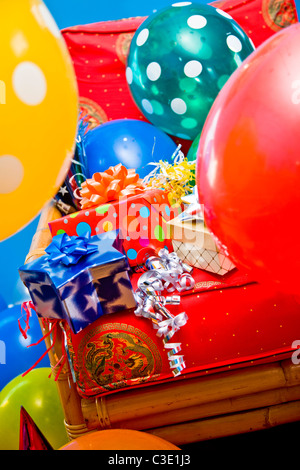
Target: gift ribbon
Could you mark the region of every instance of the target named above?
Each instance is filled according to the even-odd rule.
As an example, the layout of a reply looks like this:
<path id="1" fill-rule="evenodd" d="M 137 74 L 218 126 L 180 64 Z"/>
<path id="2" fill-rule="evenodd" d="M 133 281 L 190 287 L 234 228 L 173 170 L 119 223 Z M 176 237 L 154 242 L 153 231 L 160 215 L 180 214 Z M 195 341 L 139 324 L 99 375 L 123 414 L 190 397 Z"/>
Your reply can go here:
<path id="1" fill-rule="evenodd" d="M 186 324 L 188 318 L 185 312 L 183 312 L 176 316 L 163 321 L 161 321 L 157 324 L 157 328 L 158 330 L 156 335 L 160 337 L 163 336 L 169 340 L 180 328 Z"/>
<path id="2" fill-rule="evenodd" d="M 189 221 L 193 220 L 195 221 L 199 220 L 204 223 L 204 206 L 199 203 L 197 190 L 197 186 L 195 185 L 191 194 L 181 199 L 183 200 L 181 201 L 188 205 L 187 209 L 181 213 L 178 217 L 178 220 L 185 221 Z"/>
<path id="3" fill-rule="evenodd" d="M 92 177 L 87 179 L 82 184 L 79 192 L 81 197 L 80 204 L 82 209 L 85 209 L 96 206 L 128 196 L 139 194 L 145 190 L 144 184 L 139 183 L 139 176 L 135 171 L 135 169 L 128 169 L 121 164 L 119 164 L 110 168 L 103 172 L 94 173 Z"/>
<path id="4" fill-rule="evenodd" d="M 170 348 L 171 350 L 167 353 L 170 365 L 170 368 L 174 370 L 172 371 L 174 376 L 180 375 L 182 370 L 186 367 L 185 364 L 183 355 L 178 355 L 178 352 L 182 351 L 181 350 L 181 344 L 179 343 L 166 343 L 164 348 Z"/>
<path id="5" fill-rule="evenodd" d="M 31 316 L 31 310 L 36 308 L 34 306 L 34 305 L 32 301 L 23 301 L 21 305 L 21 316 L 22 317 L 18 319 L 18 323 L 20 331 L 25 340 L 26 338 L 27 340 L 27 331 L 30 329 L 29 320 Z M 21 318 L 26 322 L 25 323 L 25 327 L 24 330 L 21 326 L 21 321 L 20 323 Z M 25 311 L 26 315 L 25 319 L 23 315 L 23 310 Z"/>
<path id="6" fill-rule="evenodd" d="M 64 342 L 63 340 L 64 345 L 65 357 L 68 361 L 69 367 L 71 374 L 73 382 L 74 383 L 76 383 L 76 374 L 74 369 L 72 360 L 69 349 L 68 345 L 67 336 L 66 330 L 62 324 L 60 324 L 63 334 Z"/>
<path id="7" fill-rule="evenodd" d="M 168 199 L 171 205 L 180 205 L 184 197 L 191 192 L 195 181 L 195 167 L 196 161 L 190 161 L 186 158 L 181 150 L 181 145 L 179 145 L 173 154 L 171 158 L 173 162 L 164 161 L 160 160 L 159 163 L 151 162 L 147 165 L 154 165 L 154 169 L 148 173 L 143 180 L 143 183 L 147 189 L 161 188 L 163 187 L 168 194 Z"/>
<path id="8" fill-rule="evenodd" d="M 22 373 L 22 377 L 24 377 L 40 363 L 46 355 L 48 355 L 55 345 L 57 334 L 57 330 L 60 320 L 53 320 L 42 318 L 41 320 L 43 327 L 48 326 L 48 331 L 36 342 L 28 345 L 27 347 L 31 347 L 36 346 L 46 339 L 48 336 L 50 339 L 50 345 L 44 352 L 40 357 L 29 369 Z M 27 338 L 27 332 L 30 328 L 29 324 L 29 320 L 32 315 L 31 310 L 36 311 L 34 304 L 30 301 L 26 301 L 21 304 L 21 313 L 23 314 L 23 310 L 26 312 L 25 329 L 21 327 L 20 319 L 18 319 L 19 327 L 21 333 L 26 340 Z M 49 378 L 50 378 L 52 373 L 58 366 L 58 370 L 55 376 L 54 380 L 57 381 L 62 370 L 67 360 L 67 357 L 64 344 L 62 344 L 61 358 L 52 368 Z M 22 314 L 22 316 L 23 320 L 24 318 Z"/>
<path id="9" fill-rule="evenodd" d="M 166 297 L 161 295 L 162 291 L 172 292 L 176 290 L 181 291 L 194 288 L 194 280 L 190 274 L 191 268 L 183 263 L 175 253 L 171 253 L 165 248 L 159 251 L 158 257 L 150 257 L 145 264 L 146 271 L 140 276 L 135 296 L 137 307 L 135 311 L 136 316 L 148 318 L 152 321 L 153 326 L 157 331 L 157 337 L 163 337 L 163 345 L 168 350 L 168 358 L 170 367 L 174 376 L 179 376 L 185 367 L 184 356 L 177 353 L 181 350 L 181 343 L 174 343 L 170 341 L 176 332 L 187 323 L 188 317 L 184 311 L 175 316 L 166 308 L 166 305 L 178 305 L 180 301 L 179 296 L 175 295 Z"/>
<path id="10" fill-rule="evenodd" d="M 180 292 L 192 289 L 194 288 L 195 282 L 191 275 L 193 268 L 182 261 L 175 252 L 169 252 L 167 248 L 163 248 L 158 253 L 158 257 L 150 257 L 146 262 L 145 266 L 148 270 L 139 278 L 138 284 L 146 282 L 152 284 L 155 288 L 155 290 L 160 291 L 165 290 L 169 293 L 176 291 Z"/>
<path id="11" fill-rule="evenodd" d="M 168 358 L 170 367 L 174 376 L 180 375 L 185 366 L 183 356 L 178 356 L 177 353 L 181 348 L 181 344 L 170 342 L 170 340 L 177 331 L 187 322 L 188 318 L 184 311 L 176 316 L 174 316 L 168 311 L 155 293 L 153 294 L 145 285 L 145 289 L 141 288 L 136 291 L 135 296 L 138 306 L 135 311 L 135 316 L 141 316 L 145 318 L 149 318 L 152 322 L 153 328 L 157 330 L 157 337 L 163 337 L 163 341 L 164 347 L 170 349 L 168 353 Z M 173 302 L 169 302 L 170 305 Z M 177 299 L 175 303 L 177 304 Z"/>
<path id="12" fill-rule="evenodd" d="M 83 257 L 95 252 L 98 250 L 97 246 L 89 242 L 90 238 L 89 232 L 88 234 L 79 237 L 75 236 L 70 236 L 65 233 L 54 236 L 51 243 L 44 251 L 48 254 L 47 261 L 51 264 L 56 264 L 61 263 L 66 266 L 74 265 L 78 263 Z"/>

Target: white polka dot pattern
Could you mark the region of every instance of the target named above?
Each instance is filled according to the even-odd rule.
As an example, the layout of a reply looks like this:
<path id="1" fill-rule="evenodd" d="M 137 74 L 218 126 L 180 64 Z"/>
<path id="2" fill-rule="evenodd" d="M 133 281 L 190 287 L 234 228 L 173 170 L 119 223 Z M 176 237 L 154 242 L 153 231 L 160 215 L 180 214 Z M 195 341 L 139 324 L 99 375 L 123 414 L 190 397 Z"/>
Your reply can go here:
<path id="1" fill-rule="evenodd" d="M 13 87 L 15 93 L 22 102 L 27 105 L 34 106 L 38 105 L 42 103 L 46 96 L 47 90 L 47 84 L 45 76 L 43 72 L 38 65 L 32 62 L 26 61 L 17 65 L 13 73 L 12 81 Z"/>
<path id="2" fill-rule="evenodd" d="M 205 27 L 207 23 L 207 19 L 204 16 L 200 15 L 193 15 L 189 17 L 187 21 L 188 26 L 193 29 L 201 29 Z"/>
<path id="3" fill-rule="evenodd" d="M 231 15 L 230 15 L 226 12 L 222 10 L 217 8 L 216 10 L 218 13 L 226 18 L 231 19 L 233 19 Z"/>
<path id="4" fill-rule="evenodd" d="M 187 106 L 184 100 L 180 98 L 176 98 L 171 101 L 171 109 L 177 114 L 183 114 L 186 112 L 187 108 Z"/>
<path id="5" fill-rule="evenodd" d="M 24 170 L 23 166 L 21 162 L 17 157 L 10 155 L 4 155 L 0 157 L 0 194 L 6 194 L 14 192 L 20 185 L 22 183 L 24 174 Z"/>
<path id="6" fill-rule="evenodd" d="M 161 69 L 160 65 L 156 62 L 151 62 L 147 67 L 146 72 L 147 76 L 151 81 L 155 81 L 160 77 L 161 73 Z"/>
<path id="7" fill-rule="evenodd" d="M 146 99 L 143 99 L 142 101 L 142 105 L 144 109 L 148 114 L 152 114 L 153 112 L 153 107 L 150 101 Z"/>
<path id="8" fill-rule="evenodd" d="M 174 4 L 172 4 L 172 7 L 179 7 L 191 5 L 191 2 L 178 2 Z"/>
<path id="9" fill-rule="evenodd" d="M 132 71 L 130 67 L 127 67 L 126 70 L 126 79 L 129 85 L 131 85 L 133 80 L 133 75 Z"/>
<path id="10" fill-rule="evenodd" d="M 136 43 L 139 47 L 145 44 L 148 38 L 149 34 L 149 30 L 146 28 L 139 33 L 136 39 Z"/>
<path id="11" fill-rule="evenodd" d="M 39 12 L 45 23 L 45 24 L 53 35 L 58 38 L 62 37 L 61 36 L 61 33 L 56 23 L 48 9 L 42 2 L 40 5 L 38 5 Z"/>
<path id="12" fill-rule="evenodd" d="M 240 52 L 242 49 L 242 45 L 241 41 L 237 37 L 233 35 L 229 35 L 226 39 L 226 42 L 230 50 L 236 53 Z"/>
<path id="13" fill-rule="evenodd" d="M 195 60 L 193 60 L 188 62 L 187 62 L 184 67 L 184 72 L 187 77 L 193 78 L 199 76 L 202 71 L 202 65 L 199 61 Z"/>

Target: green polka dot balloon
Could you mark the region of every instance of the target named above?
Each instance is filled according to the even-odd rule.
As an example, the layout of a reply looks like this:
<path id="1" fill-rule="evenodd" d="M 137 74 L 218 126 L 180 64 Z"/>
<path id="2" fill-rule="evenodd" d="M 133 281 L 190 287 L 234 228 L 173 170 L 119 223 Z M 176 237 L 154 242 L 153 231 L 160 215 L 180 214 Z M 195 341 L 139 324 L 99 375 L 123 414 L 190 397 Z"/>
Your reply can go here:
<path id="1" fill-rule="evenodd" d="M 168 134 L 193 141 L 201 131 L 209 111 L 216 97 L 230 76 L 255 49 L 251 40 L 231 16 L 219 9 L 211 6 L 186 2 L 181 2 L 160 10 L 147 18 L 137 30 L 131 42 L 126 69 L 126 77 L 133 99 L 145 117 L 153 124 Z"/>

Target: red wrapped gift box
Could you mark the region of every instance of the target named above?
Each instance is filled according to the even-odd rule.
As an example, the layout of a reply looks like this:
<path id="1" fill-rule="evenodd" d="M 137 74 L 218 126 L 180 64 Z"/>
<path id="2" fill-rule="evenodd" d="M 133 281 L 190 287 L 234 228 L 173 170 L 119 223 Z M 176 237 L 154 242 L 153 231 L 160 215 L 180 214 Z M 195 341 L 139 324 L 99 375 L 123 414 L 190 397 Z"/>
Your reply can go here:
<path id="1" fill-rule="evenodd" d="M 131 266 L 143 263 L 149 254 L 162 248 L 167 247 L 169 251 L 173 251 L 168 229 L 166 222 L 175 217 L 181 212 L 182 207 L 171 207 L 168 201 L 167 194 L 164 190 L 157 189 L 145 191 L 140 195 L 133 196 L 85 210 L 79 211 L 50 222 L 49 225 L 52 236 L 65 232 L 69 235 L 81 235 L 88 231 L 93 236 L 111 230 L 120 229 L 123 242 L 124 249 Z"/>
<path id="2" fill-rule="evenodd" d="M 181 305 L 167 307 L 175 315 L 184 311 L 188 314 L 188 322 L 173 336 L 172 341 L 180 343 L 186 367 L 178 377 L 173 377 L 165 348 L 161 337 L 158 337 L 150 319 L 135 316 L 134 311 L 120 312 L 109 318 L 101 318 L 76 335 L 68 331 L 68 346 L 76 379 L 78 393 L 83 397 L 109 394 L 122 389 L 127 389 L 208 374 L 232 368 L 244 367 L 253 364 L 266 363 L 291 357 L 293 350 L 292 344 L 300 327 L 299 304 L 292 298 L 276 292 L 269 286 L 264 286 L 253 282 L 237 270 L 222 277 L 196 269 L 194 275 L 196 283 L 194 291 L 187 291 L 181 294 Z M 134 274 L 131 281 L 135 287 L 140 274 Z"/>

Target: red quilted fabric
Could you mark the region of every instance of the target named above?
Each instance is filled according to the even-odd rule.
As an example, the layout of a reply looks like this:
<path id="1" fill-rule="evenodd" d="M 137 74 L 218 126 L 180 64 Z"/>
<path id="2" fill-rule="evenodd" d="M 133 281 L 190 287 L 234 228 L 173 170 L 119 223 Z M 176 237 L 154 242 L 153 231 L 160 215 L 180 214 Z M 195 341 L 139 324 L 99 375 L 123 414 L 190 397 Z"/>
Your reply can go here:
<path id="1" fill-rule="evenodd" d="M 276 292 L 269 286 L 261 285 L 251 281 L 247 276 L 235 270 L 223 277 L 196 269 L 193 275 L 196 282 L 194 290 L 181 293 L 181 303 L 177 306 L 168 306 L 169 311 L 175 315 L 185 311 L 188 316 L 188 322 L 172 337 L 171 343 L 180 343 L 186 367 L 179 376 L 173 377 L 167 357 L 168 350 L 164 347 L 162 338 L 157 336 L 150 319 L 136 316 L 133 310 L 102 317 L 76 335 L 68 331 L 68 345 L 73 364 L 79 394 L 84 397 L 109 394 L 120 390 L 149 385 L 170 380 L 181 380 L 188 377 L 206 375 L 210 373 L 283 359 L 291 358 L 293 350 L 292 343 L 299 338 L 294 335 L 300 328 L 299 304 L 295 299 Z M 135 290 L 139 274 L 135 274 L 132 279 L 133 286 Z"/>

